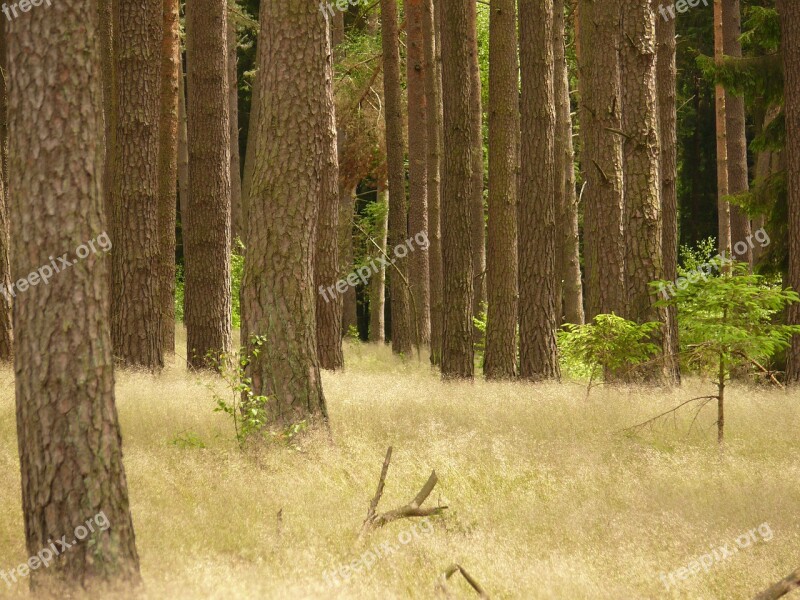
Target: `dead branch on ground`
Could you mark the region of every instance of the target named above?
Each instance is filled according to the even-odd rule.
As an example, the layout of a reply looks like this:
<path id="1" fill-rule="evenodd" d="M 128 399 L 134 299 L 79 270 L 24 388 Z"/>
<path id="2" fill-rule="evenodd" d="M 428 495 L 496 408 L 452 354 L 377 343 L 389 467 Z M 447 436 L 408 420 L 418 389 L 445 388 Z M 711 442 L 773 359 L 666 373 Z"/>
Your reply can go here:
<path id="1" fill-rule="evenodd" d="M 476 580 L 460 565 L 454 563 L 447 568 L 440 576 L 437 580 L 436 590 L 446 598 L 452 598 L 447 585 L 448 579 L 457 572 L 459 572 L 480 597 L 482 599 L 488 600 L 489 596 Z"/>
<path id="2" fill-rule="evenodd" d="M 797 569 L 788 575 L 783 579 L 774 584 L 767 589 L 755 596 L 753 600 L 775 600 L 784 596 L 793 590 L 800 588 L 800 569 Z"/>

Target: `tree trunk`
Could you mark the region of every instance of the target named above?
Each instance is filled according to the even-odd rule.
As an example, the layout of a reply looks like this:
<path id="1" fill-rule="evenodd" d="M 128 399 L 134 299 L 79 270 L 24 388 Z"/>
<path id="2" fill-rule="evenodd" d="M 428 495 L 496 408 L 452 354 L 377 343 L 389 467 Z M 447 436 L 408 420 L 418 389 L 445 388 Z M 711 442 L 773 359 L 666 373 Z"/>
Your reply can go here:
<path id="1" fill-rule="evenodd" d="M 581 159 L 586 185 L 584 193 L 584 246 L 586 301 L 586 320 L 590 321 L 598 314 L 615 312 L 621 315 L 625 312 L 624 267 L 622 137 L 608 132 L 621 130 L 619 66 L 619 31 L 618 6 L 616 2 L 599 3 L 592 0 L 579 0 L 579 80 L 581 100 L 580 129 L 583 141 Z"/>
<path id="2" fill-rule="evenodd" d="M 384 315 L 385 301 L 386 267 L 379 263 L 377 270 L 373 272 L 368 284 L 369 294 L 369 308 L 370 312 L 369 341 L 376 343 L 385 343 L 385 319 Z M 388 207 L 389 197 L 385 182 L 378 188 L 378 201 L 386 206 L 376 234 L 376 241 L 384 253 L 386 252 L 388 224 Z"/>
<path id="3" fill-rule="evenodd" d="M 113 213 L 114 250 L 112 254 L 112 338 L 115 354 L 123 365 L 159 370 L 163 367 L 162 306 L 158 270 L 152 267 L 159 264 L 161 252 L 158 221 L 159 179 L 158 171 L 161 79 L 160 75 L 163 10 L 163 0 L 143 0 L 137 3 L 119 2 L 115 11 L 115 63 L 117 78 L 117 112 L 115 156 L 114 160 Z"/>
<path id="4" fill-rule="evenodd" d="M 4 76 L 0 79 L 0 235 L 0 285 L 4 285 L 3 289 L 8 290 L 11 283 L 10 270 L 9 207 L 8 184 L 9 177 L 8 146 L 8 88 L 7 84 L 8 60 L 7 30 L 5 24 L 0 24 L 0 67 L 3 71 Z M 12 304 L 8 294 L 0 294 L 0 361 L 10 361 L 13 357 Z"/>
<path id="5" fill-rule="evenodd" d="M 404 176 L 403 139 L 403 119 L 400 80 L 399 36 L 396 0 L 381 0 L 382 30 L 382 41 L 384 68 L 384 89 L 387 160 L 390 202 L 389 213 L 389 231 L 388 236 L 391 258 L 396 260 L 390 276 L 391 318 L 391 332 L 393 352 L 406 355 L 411 354 L 414 337 L 407 283 L 403 280 L 407 273 L 407 259 L 392 255 L 393 249 L 404 242 L 407 236 L 407 215 Z"/>
<path id="6" fill-rule="evenodd" d="M 788 271 L 788 285 L 795 290 L 800 289 L 800 4 L 793 0 L 777 0 L 781 24 L 782 54 L 785 82 L 784 96 L 785 100 L 786 138 L 785 156 L 788 197 L 789 268 Z M 800 336 L 794 335 L 788 357 L 786 378 L 788 383 L 796 385 L 800 382 Z M 800 304 L 791 304 L 788 310 L 788 324 L 800 325 Z"/>
<path id="7" fill-rule="evenodd" d="M 320 16 L 316 6 L 291 0 L 265 0 L 260 7 L 261 36 L 258 48 L 259 85 L 272 93 L 261 95 L 255 141 L 257 145 L 251 193 L 247 205 L 247 219 L 260 225 L 247 230 L 247 247 L 244 264 L 243 299 L 245 305 L 246 329 L 251 336 L 264 336 L 264 344 L 259 355 L 248 367 L 253 393 L 271 397 L 267 407 L 271 424 L 282 425 L 328 419 L 317 357 L 315 329 L 315 289 L 313 285 L 314 245 L 325 158 L 321 149 L 329 148 L 334 134 L 330 112 L 330 47 L 326 23 Z M 254 349 L 253 339 L 247 339 L 249 355 Z"/>
<path id="8" fill-rule="evenodd" d="M 353 221 L 355 216 L 356 186 L 348 183 L 342 184 L 340 180 L 339 193 L 339 238 L 340 266 L 339 277 L 345 278 L 354 270 Z M 347 335 L 352 329 L 357 327 L 357 302 L 356 287 L 348 285 L 342 296 L 342 310 L 341 314 L 342 328 L 342 334 Z"/>
<path id="9" fill-rule="evenodd" d="M 114 38 L 115 0 L 98 0 L 97 4 L 98 24 L 98 36 L 100 45 L 103 98 L 104 132 L 106 154 L 104 163 L 103 184 L 103 190 L 105 229 L 110 237 L 114 238 L 112 227 L 113 216 L 112 191 L 114 180 L 113 162 L 116 146 L 116 121 L 117 107 Z M 110 285 L 111 283 L 111 269 L 107 269 Z"/>
<path id="10" fill-rule="evenodd" d="M 716 84 L 715 90 L 716 132 L 718 204 L 718 249 L 720 253 L 730 254 L 731 246 L 731 229 L 730 204 L 724 199 L 729 193 L 727 145 L 726 104 L 727 100 L 725 90 L 721 84 Z M 723 21 L 723 0 L 714 0 L 714 46 L 716 63 L 721 64 L 724 54 Z"/>
<path id="11" fill-rule="evenodd" d="M 106 272 L 111 258 L 103 252 L 88 252 L 70 268 L 56 274 L 45 256 L 68 251 L 80 256 L 79 248 L 102 235 L 105 220 L 103 215 L 104 139 L 102 74 L 94 3 L 66 0 L 46 9 L 39 9 L 7 25 L 10 81 L 10 189 L 14 280 L 26 277 L 32 286 L 18 296 L 14 309 L 17 431 L 27 554 L 33 557 L 59 539 L 69 540 L 70 547 L 48 566 L 29 572 L 34 597 L 70 596 L 75 592 L 101 598 L 103 585 L 112 581 L 128 591 L 140 579 L 114 395 L 114 369 L 109 324 L 109 295 Z M 152 71 L 150 95 L 158 88 L 158 57 L 161 5 L 158 1 L 149 13 L 131 3 L 121 35 L 120 53 L 135 50 Z M 135 148 L 135 155 L 157 143 L 158 104 L 148 97 L 146 117 L 154 144 Z M 155 208 L 156 152 L 146 152 L 152 166 L 147 196 Z M 129 60 L 121 78 L 124 91 L 136 77 L 138 61 Z M 114 239 L 114 255 L 121 251 L 126 239 Z M 48 270 L 52 278 L 47 285 L 36 285 Z M 131 107 L 127 106 L 121 123 L 130 123 Z M 132 300 L 145 290 L 127 288 Z M 138 30 L 142 34 L 132 46 L 130 34 Z M 131 147 L 142 140 L 128 137 Z M 156 241 L 154 226 L 149 241 Z"/>
<path id="12" fill-rule="evenodd" d="M 239 145 L 238 100 L 238 77 L 237 62 L 238 40 L 235 22 L 229 18 L 227 33 L 227 53 L 230 142 L 230 177 L 231 199 L 231 243 L 234 248 L 237 237 L 241 239 L 242 205 L 241 173 Z"/>
<path id="13" fill-rule="evenodd" d="M 426 89 L 428 109 L 428 217 L 430 297 L 431 345 L 430 361 L 434 365 L 441 365 L 442 337 L 443 287 L 441 233 L 441 173 L 442 151 L 442 128 L 443 124 L 442 103 L 441 45 L 439 36 L 440 8 L 442 0 L 426 0 L 425 5 L 426 15 L 424 26 L 426 62 L 431 66 L 426 73 Z"/>
<path id="14" fill-rule="evenodd" d="M 247 244 L 248 221 L 249 217 L 247 212 L 251 194 L 257 142 L 256 137 L 261 102 L 260 85 L 260 78 L 257 68 L 253 76 L 251 94 L 251 106 L 248 124 L 247 141 L 242 178 L 241 203 L 242 220 L 239 234 L 246 247 Z M 244 324 L 244 318 L 240 321 Z"/>
<path id="15" fill-rule="evenodd" d="M 520 65 L 522 86 L 521 105 L 521 170 L 519 194 L 519 288 L 520 377 L 530 380 L 557 379 L 560 375 L 555 334 L 557 326 L 557 294 L 555 208 L 554 204 L 555 184 L 555 171 L 553 149 L 555 130 L 555 109 L 553 85 L 554 73 L 552 28 L 553 24 L 552 3 L 545 0 L 520 0 Z"/>
<path id="16" fill-rule="evenodd" d="M 569 73 L 565 53 L 565 27 L 564 0 L 555 0 L 554 5 L 553 37 L 554 59 L 554 89 L 556 113 L 556 126 L 554 142 L 556 212 L 559 225 L 560 236 L 557 242 L 557 270 L 561 299 L 556 305 L 559 312 L 559 324 L 562 319 L 567 323 L 584 324 L 583 294 L 580 264 L 578 200 L 576 190 L 574 162 L 573 131 L 571 115 Z"/>
<path id="17" fill-rule="evenodd" d="M 193 0 L 187 4 L 186 24 L 187 38 L 187 83 L 188 89 L 187 124 L 189 159 L 189 191 L 186 214 L 182 214 L 185 270 L 185 308 L 184 317 L 187 333 L 187 360 L 193 368 L 206 368 L 209 356 L 213 358 L 231 351 L 231 299 L 230 226 L 231 221 L 230 186 L 230 128 L 229 124 L 227 10 L 225 0 Z"/>
<path id="18" fill-rule="evenodd" d="M 441 21 L 443 100 L 443 157 L 441 207 L 442 255 L 443 273 L 443 313 L 442 374 L 444 378 L 474 378 L 473 324 L 473 284 L 475 280 L 472 245 L 482 243 L 475 239 L 474 214 L 475 199 L 473 170 L 475 166 L 474 153 L 474 86 L 470 77 L 465 76 L 473 67 L 475 19 L 470 15 L 475 9 L 473 3 L 465 3 L 461 0 L 442 0 Z"/>
<path id="19" fill-rule="evenodd" d="M 407 78 L 408 115 L 409 208 L 408 225 L 410 235 L 414 236 L 421 233 L 428 234 L 428 138 L 427 126 L 428 112 L 425 85 L 429 64 L 425 61 L 424 42 L 424 21 L 425 17 L 424 0 L 405 0 L 406 11 L 407 49 L 406 56 Z M 418 330 L 419 342 L 426 345 L 430 343 L 430 293 L 428 248 L 417 246 L 409 256 L 409 275 L 410 291 L 413 296 L 417 315 L 417 323 L 412 323 Z"/>
<path id="20" fill-rule="evenodd" d="M 517 252 L 517 184 L 519 164 L 518 152 L 520 129 L 518 92 L 519 72 L 517 45 L 515 0 L 495 0 L 490 13 L 489 82 L 489 176 L 487 282 L 488 303 L 484 373 L 488 379 L 508 379 L 516 376 L 516 338 L 518 265 Z"/>
<path id="21" fill-rule="evenodd" d="M 728 180 L 728 190 L 731 196 L 749 192 L 749 184 L 747 150 L 745 104 L 743 97 L 726 92 L 726 132 Z M 750 218 L 740 206 L 732 205 L 730 209 L 731 242 L 737 260 L 747 263 L 752 271 L 753 263 L 753 253 L 747 241 L 751 233 Z M 741 35 L 741 13 L 739 0 L 723 0 L 723 37 L 724 53 L 729 56 L 742 57 L 742 48 L 739 39 Z M 741 249 L 744 245 L 744 251 L 740 254 L 736 249 Z"/>
<path id="22" fill-rule="evenodd" d="M 161 57 L 161 100 L 159 156 L 158 170 L 159 174 L 159 190 L 158 211 L 160 250 L 160 285 L 162 320 L 162 347 L 164 352 L 175 353 L 175 273 L 177 164 L 179 75 L 180 71 L 179 11 L 178 0 L 163 0 L 163 29 Z"/>
<path id="23" fill-rule="evenodd" d="M 182 63 L 179 62 L 179 76 L 178 81 L 179 87 L 178 102 L 178 156 L 177 169 L 179 200 L 179 208 L 181 216 L 181 222 L 183 222 L 183 217 L 187 211 L 187 206 L 189 191 L 189 162 L 187 132 L 186 97 L 185 90 L 185 75 Z"/>

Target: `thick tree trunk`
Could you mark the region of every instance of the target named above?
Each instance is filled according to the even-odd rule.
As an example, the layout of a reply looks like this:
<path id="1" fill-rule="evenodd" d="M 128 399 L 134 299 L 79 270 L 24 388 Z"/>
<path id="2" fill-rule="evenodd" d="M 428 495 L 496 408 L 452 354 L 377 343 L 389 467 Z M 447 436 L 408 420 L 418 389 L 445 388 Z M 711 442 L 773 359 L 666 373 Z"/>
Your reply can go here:
<path id="1" fill-rule="evenodd" d="M 120 2 L 115 10 L 114 39 L 117 82 L 117 104 L 116 143 L 114 160 L 113 219 L 114 250 L 112 254 L 112 338 L 115 355 L 123 365 L 158 370 L 163 367 L 162 308 L 158 271 L 152 267 L 159 264 L 161 252 L 158 221 L 159 183 L 158 160 L 159 156 L 160 76 L 162 33 L 163 0 L 143 0 L 137 3 Z"/>
<path id="2" fill-rule="evenodd" d="M 424 42 L 424 21 L 425 17 L 424 0 L 405 0 L 407 40 L 406 64 L 407 68 L 409 193 L 409 207 L 408 226 L 411 237 L 423 232 L 427 238 L 428 232 L 428 133 L 427 128 L 428 112 L 425 85 L 429 64 L 425 61 Z M 418 330 L 419 342 L 426 345 L 430 343 L 430 303 L 429 258 L 428 249 L 417 246 L 409 257 L 409 275 L 410 291 L 414 299 L 417 323 L 412 323 Z"/>
<path id="3" fill-rule="evenodd" d="M 578 200 L 576 190 L 574 162 L 573 130 L 571 114 L 569 74 L 565 53 L 565 27 L 564 0 L 555 0 L 554 5 L 553 37 L 554 59 L 554 90 L 556 110 L 556 126 L 554 142 L 556 212 L 560 235 L 557 241 L 557 273 L 560 283 L 561 301 L 556 304 L 559 311 L 559 324 L 562 320 L 568 323 L 584 324 L 583 294 L 580 264 Z"/>
<path id="4" fill-rule="evenodd" d="M 587 322 L 602 313 L 623 314 L 625 310 L 624 267 L 622 137 L 608 132 L 621 130 L 621 106 L 619 72 L 619 18 L 616 2 L 599 3 L 592 0 L 579 0 L 579 81 L 581 97 L 581 124 L 582 146 L 581 161 L 586 183 L 584 194 L 584 248 Z"/>
<path id="5" fill-rule="evenodd" d="M 238 77 L 237 62 L 238 40 L 235 22 L 229 18 L 227 33 L 227 53 L 230 143 L 230 177 L 231 199 L 231 245 L 235 246 L 236 239 L 241 237 L 242 215 L 242 206 L 241 171 L 239 145 L 238 100 Z"/>
<path id="6" fill-rule="evenodd" d="M 160 248 L 160 264 L 159 269 L 162 321 L 162 347 L 164 352 L 175 353 L 175 274 L 177 163 L 178 123 L 178 103 L 180 63 L 179 20 L 178 0 L 163 0 L 163 29 L 161 51 L 161 100 L 159 158 L 158 170 L 159 176 L 159 189 L 158 212 Z"/>
<path id="7" fill-rule="evenodd" d="M 18 295 L 14 310 L 17 431 L 27 554 L 33 557 L 61 538 L 71 546 L 46 567 L 30 571 L 30 583 L 36 597 L 83 595 L 102 597 L 101 586 L 110 581 L 128 589 L 140 579 L 114 395 L 114 371 L 109 324 L 109 296 L 106 273 L 111 258 L 103 252 L 88 252 L 69 269 L 56 273 L 48 261 L 48 253 L 70 252 L 72 260 L 103 233 L 104 132 L 101 63 L 94 3 L 66 0 L 46 9 L 38 9 L 8 25 L 10 92 L 10 189 L 13 250 L 12 279 L 28 278 L 31 287 Z M 159 29 L 141 20 L 161 21 L 161 5 L 158 1 L 149 14 L 131 3 L 127 24 L 131 31 L 121 30 L 122 51 L 136 50 L 152 70 L 150 94 L 157 90 Z M 152 124 L 153 139 L 157 141 L 158 103 L 148 103 L 147 122 Z M 154 210 L 156 153 L 146 153 L 152 160 L 151 195 Z M 123 90 L 133 80 L 133 68 L 123 70 Z M 148 32 L 130 46 L 130 32 Z M 52 278 L 47 285 L 32 284 L 43 280 L 46 268 Z M 114 254 L 120 251 L 120 240 L 114 239 Z M 138 301 L 138 290 L 126 289 Z"/>
<path id="8" fill-rule="evenodd" d="M 553 149 L 555 130 L 555 109 L 553 85 L 554 65 L 553 61 L 552 28 L 553 24 L 552 3 L 547 0 L 520 0 L 520 65 L 522 86 L 521 105 L 521 171 L 519 193 L 519 293 L 520 377 L 530 380 L 557 379 L 560 375 L 555 334 L 557 326 L 557 310 L 556 239 L 554 198 L 555 186 L 555 171 Z"/>
<path id="9" fill-rule="evenodd" d="M 414 324 L 411 317 L 410 298 L 407 287 L 407 259 L 391 255 L 393 249 L 407 238 L 407 213 L 404 178 L 403 119 L 400 80 L 400 65 L 397 8 L 395 0 L 381 0 L 382 30 L 382 41 L 384 68 L 384 89 L 387 159 L 390 202 L 389 213 L 389 231 L 388 238 L 391 258 L 396 260 L 390 275 L 391 319 L 392 348 L 395 353 L 407 355 L 411 354 L 414 337 Z"/>
<path id="10" fill-rule="evenodd" d="M 230 128 L 229 124 L 227 10 L 225 0 L 193 0 L 187 4 L 186 26 L 187 34 L 187 56 L 189 180 L 190 188 L 186 213 L 182 215 L 185 270 L 185 321 L 187 333 L 187 360 L 194 369 L 206 367 L 209 356 L 213 358 L 231 351 L 230 174 Z"/>
<path id="11" fill-rule="evenodd" d="M 271 397 L 267 407 L 271 424 L 280 425 L 328 419 L 317 357 L 315 326 L 315 289 L 313 285 L 314 245 L 325 161 L 323 149 L 329 148 L 334 134 L 330 112 L 330 48 L 327 27 L 316 6 L 291 0 L 264 0 L 260 8 L 261 36 L 258 49 L 259 86 L 271 92 L 261 96 L 255 138 L 257 146 L 251 193 L 247 205 L 247 219 L 260 225 L 247 230 L 247 247 L 244 265 L 243 296 L 247 334 L 265 338 L 260 354 L 248 367 L 254 393 Z M 248 354 L 254 350 L 252 339 L 247 339 Z"/>
<path id="12" fill-rule="evenodd" d="M 508 379 L 516 376 L 516 339 L 518 266 L 517 249 L 517 186 L 519 163 L 520 124 L 518 94 L 519 71 L 517 49 L 517 28 L 515 0 L 495 0 L 490 14 L 489 81 L 489 182 L 487 275 L 488 303 L 484 373 L 488 379 Z"/>
<path id="13" fill-rule="evenodd" d="M 385 319 L 384 315 L 385 301 L 386 267 L 379 263 L 377 270 L 372 273 L 368 286 L 369 292 L 369 307 L 370 313 L 369 342 L 381 343 L 385 342 Z M 386 207 L 376 233 L 375 240 L 384 254 L 386 252 L 388 225 L 388 207 L 389 197 L 385 182 L 378 187 L 378 201 Z"/>
<path id="14" fill-rule="evenodd" d="M 475 20 L 471 15 L 475 5 L 461 0 L 441 0 L 442 77 L 443 81 L 443 158 L 441 207 L 442 256 L 443 262 L 443 296 L 446 300 L 443 306 L 442 373 L 444 378 L 474 378 L 473 324 L 473 284 L 475 280 L 472 245 L 482 241 L 472 239 L 475 234 L 473 209 L 475 202 L 473 169 L 475 164 L 473 83 L 467 75 L 473 67 Z"/>
<path id="15" fill-rule="evenodd" d="M 715 90 L 716 137 L 718 204 L 718 249 L 720 253 L 730 254 L 731 248 L 731 228 L 730 205 L 725 199 L 729 192 L 727 146 L 726 104 L 727 100 L 725 90 L 721 84 L 716 84 Z M 721 64 L 724 53 L 723 20 L 723 0 L 714 0 L 714 41 L 715 57 L 717 64 Z"/>
<path id="16" fill-rule="evenodd" d="M 103 190 L 105 229 L 110 237 L 114 238 L 112 227 L 113 216 L 112 193 L 114 172 L 113 163 L 116 145 L 116 119 L 117 107 L 114 38 L 115 0 L 97 0 L 98 26 L 98 36 L 100 45 L 103 98 L 104 128 L 105 147 L 106 151 L 103 178 Z M 109 284 L 111 283 L 111 269 L 107 269 Z"/>
<path id="17" fill-rule="evenodd" d="M 187 211 L 187 206 L 189 190 L 189 161 L 187 133 L 186 98 L 185 89 L 185 74 L 182 64 L 179 63 L 179 77 L 178 81 L 179 85 L 178 104 L 178 156 L 177 169 L 179 200 L 179 208 L 181 216 L 181 224 L 183 221 L 183 217 Z"/>

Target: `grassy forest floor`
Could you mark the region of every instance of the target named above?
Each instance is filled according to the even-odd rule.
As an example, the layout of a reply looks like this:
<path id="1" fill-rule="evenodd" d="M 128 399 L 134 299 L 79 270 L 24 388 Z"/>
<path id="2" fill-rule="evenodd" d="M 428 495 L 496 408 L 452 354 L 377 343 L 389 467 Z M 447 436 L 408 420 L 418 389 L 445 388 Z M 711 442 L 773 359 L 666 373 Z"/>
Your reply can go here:
<path id="1" fill-rule="evenodd" d="M 118 372 L 117 395 L 132 509 L 144 583 L 142 598 L 432 598 L 436 576 L 457 561 L 495 598 L 677 598 L 710 599 L 748 598 L 800 565 L 800 435 L 799 395 L 733 385 L 726 407 L 727 449 L 719 455 L 713 427 L 715 412 L 709 405 L 687 436 L 693 410 L 685 413 L 633 438 L 618 431 L 688 399 L 714 390 L 695 380 L 672 392 L 598 387 L 587 400 L 579 384 L 546 385 L 442 383 L 424 361 L 401 362 L 386 348 L 348 345 L 346 372 L 324 375 L 333 440 L 320 433 L 305 435 L 294 449 L 276 444 L 240 452 L 227 416 L 215 412 L 211 391 L 181 366 L 170 366 L 160 377 Z M 27 559 L 23 532 L 11 369 L 3 368 L 0 377 L 0 570 L 8 571 Z M 449 505 L 449 509 L 425 523 L 399 520 L 373 533 L 359 546 L 356 541 L 389 444 L 395 451 L 379 511 L 410 502 L 434 468 L 440 479 L 427 503 Z M 716 547 L 736 548 L 736 538 L 762 525 L 749 544 L 683 580 L 675 575 L 668 591 L 658 575 L 676 571 Z M 333 586 L 332 569 L 363 558 L 357 571 Z M 27 581 L 10 588 L 0 580 L 0 598 L 26 597 Z M 456 576 L 449 585 L 457 598 L 478 597 Z"/>

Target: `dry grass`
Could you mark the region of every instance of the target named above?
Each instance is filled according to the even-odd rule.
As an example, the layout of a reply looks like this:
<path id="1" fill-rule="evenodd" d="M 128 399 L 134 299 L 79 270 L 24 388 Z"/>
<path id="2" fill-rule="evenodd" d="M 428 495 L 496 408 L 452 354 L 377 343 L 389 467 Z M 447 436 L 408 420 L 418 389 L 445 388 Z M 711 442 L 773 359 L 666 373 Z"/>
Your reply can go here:
<path id="1" fill-rule="evenodd" d="M 587 401 L 579 385 L 444 384 L 422 362 L 400 363 L 386 348 L 348 347 L 345 373 L 324 375 L 334 441 L 319 433 L 304 437 L 299 448 L 272 446 L 242 453 L 236 447 L 230 422 L 214 411 L 210 393 L 182 368 L 172 366 L 159 378 L 129 373 L 119 374 L 118 399 L 133 512 L 144 582 L 142 598 L 432 598 L 435 577 L 454 561 L 463 565 L 494 598 L 690 598 L 695 599 L 746 598 L 800 565 L 799 405 L 797 394 L 734 386 L 727 406 L 728 444 L 724 455 L 717 450 L 710 406 L 688 436 L 691 410 L 633 439 L 618 431 L 710 388 L 694 381 L 671 393 L 643 389 L 596 389 Z M 26 559 L 21 514 L 11 372 L 3 370 L 0 400 L 0 569 L 10 569 Z M 410 501 L 433 468 L 441 480 L 428 502 L 450 505 L 444 516 L 431 518 L 432 531 L 403 544 L 413 525 L 408 521 L 394 522 L 355 546 L 388 444 L 395 448 L 381 510 Z M 658 574 L 678 569 L 713 546 L 733 544 L 736 537 L 767 521 L 775 538 L 755 545 L 666 591 Z M 397 549 L 339 587 L 328 587 L 322 571 L 351 561 L 385 541 Z M 192 432 L 206 447 L 181 447 L 172 441 Z M 459 598 L 476 597 L 460 578 L 450 585 Z M 0 581 L 0 596 L 24 597 L 24 584 L 10 591 Z M 278 534 L 276 514 L 283 509 L 282 528 Z"/>

